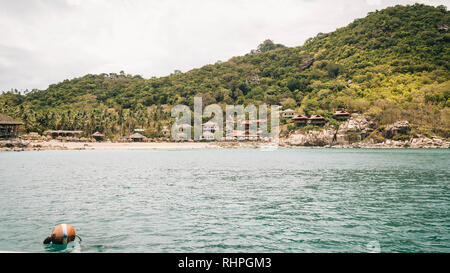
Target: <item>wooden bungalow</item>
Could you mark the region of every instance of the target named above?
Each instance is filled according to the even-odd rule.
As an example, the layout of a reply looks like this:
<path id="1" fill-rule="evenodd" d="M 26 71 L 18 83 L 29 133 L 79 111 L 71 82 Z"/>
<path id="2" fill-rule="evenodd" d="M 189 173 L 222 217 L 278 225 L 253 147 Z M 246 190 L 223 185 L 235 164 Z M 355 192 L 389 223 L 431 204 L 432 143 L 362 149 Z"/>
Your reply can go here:
<path id="1" fill-rule="evenodd" d="M 22 125 L 23 125 L 23 123 L 15 120 L 12 118 L 6 115 L 0 114 L 0 138 L 13 138 L 18 137 L 18 127 Z"/>
<path id="2" fill-rule="evenodd" d="M 285 118 L 291 118 L 295 116 L 295 111 L 291 109 L 287 109 L 287 110 L 282 111 L 282 117 Z"/>
<path id="3" fill-rule="evenodd" d="M 309 119 L 309 123 L 312 125 L 317 125 L 321 126 L 325 125 L 326 122 L 324 117 L 320 115 L 312 115 Z"/>
<path id="4" fill-rule="evenodd" d="M 333 117 L 337 120 L 344 121 L 349 119 L 350 117 L 350 113 L 345 111 L 336 111 L 333 115 Z"/>
<path id="5" fill-rule="evenodd" d="M 308 117 L 304 115 L 298 115 L 292 118 L 292 119 L 297 126 L 303 126 L 307 125 L 308 119 Z"/>
<path id="6" fill-rule="evenodd" d="M 100 133 L 101 132 L 96 131 L 98 132 L 96 132 L 91 136 L 97 141 L 104 141 L 105 137 L 105 135 Z"/>
<path id="7" fill-rule="evenodd" d="M 146 139 L 147 138 L 139 133 L 135 133 L 131 135 L 128 138 L 129 141 L 134 142 L 144 142 Z"/>

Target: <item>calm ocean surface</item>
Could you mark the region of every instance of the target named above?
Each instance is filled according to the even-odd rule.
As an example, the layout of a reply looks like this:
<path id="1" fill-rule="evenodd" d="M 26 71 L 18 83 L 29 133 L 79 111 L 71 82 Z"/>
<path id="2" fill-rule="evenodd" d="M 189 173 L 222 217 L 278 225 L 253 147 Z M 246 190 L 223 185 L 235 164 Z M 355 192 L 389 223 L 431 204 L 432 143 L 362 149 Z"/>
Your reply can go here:
<path id="1" fill-rule="evenodd" d="M 378 252 L 450 252 L 450 150 L 290 149 L 265 152 L 255 149 L 224 149 L 220 150 L 152 151 L 70 151 L 10 152 L 0 153 L 0 251 L 47 252 Z M 45 246 L 41 243 L 58 223 L 71 223 L 84 241 L 69 244 L 66 249 Z"/>

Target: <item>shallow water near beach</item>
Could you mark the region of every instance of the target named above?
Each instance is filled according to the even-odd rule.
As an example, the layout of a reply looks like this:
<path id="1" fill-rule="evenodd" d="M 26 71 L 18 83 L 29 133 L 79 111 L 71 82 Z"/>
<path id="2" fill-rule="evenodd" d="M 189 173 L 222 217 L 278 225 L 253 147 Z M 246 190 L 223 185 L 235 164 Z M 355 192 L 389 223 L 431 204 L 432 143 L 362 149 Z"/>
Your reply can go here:
<path id="1" fill-rule="evenodd" d="M 380 252 L 450 252 L 450 150 L 330 149 L 282 149 L 264 152 L 257 149 L 208 149 L 171 151 L 68 151 L 12 152 L 0 153 L 0 251 L 41 252 Z M 61 223 L 71 223 L 83 240 L 62 248 L 42 245 L 42 241 L 49 235 L 53 227 Z"/>

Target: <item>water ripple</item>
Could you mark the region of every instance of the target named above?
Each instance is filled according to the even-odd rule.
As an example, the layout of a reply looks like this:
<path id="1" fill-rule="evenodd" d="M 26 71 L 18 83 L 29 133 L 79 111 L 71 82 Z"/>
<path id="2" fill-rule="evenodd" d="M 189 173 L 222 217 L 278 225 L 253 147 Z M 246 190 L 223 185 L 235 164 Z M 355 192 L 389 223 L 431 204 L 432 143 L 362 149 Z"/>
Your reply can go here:
<path id="1" fill-rule="evenodd" d="M 282 149 L 269 153 L 263 153 L 256 150 L 225 150 L 166 151 L 54 151 L 11 153 L 0 153 L 0 250 L 43 252 L 338 252 L 366 252 L 378 249 L 383 252 L 450 252 L 450 170 L 450 152 L 446 150 L 359 150 Z M 64 248 L 44 246 L 41 241 L 48 236 L 55 223 L 70 222 L 84 239 L 82 243 L 73 243 Z"/>

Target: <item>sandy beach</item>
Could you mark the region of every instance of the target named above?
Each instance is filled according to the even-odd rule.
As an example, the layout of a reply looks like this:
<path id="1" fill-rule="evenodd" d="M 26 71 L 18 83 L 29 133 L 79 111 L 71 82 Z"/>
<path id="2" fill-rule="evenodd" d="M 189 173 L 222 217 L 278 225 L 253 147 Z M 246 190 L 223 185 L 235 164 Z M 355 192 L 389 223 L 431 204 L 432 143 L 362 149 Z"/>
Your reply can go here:
<path id="1" fill-rule="evenodd" d="M 46 150 L 169 150 L 192 149 L 199 149 L 216 148 L 219 146 L 213 143 L 195 142 L 148 142 L 129 142 L 125 143 L 119 142 L 115 143 L 111 142 L 71 142 L 49 141 L 41 142 L 30 142 L 29 145 L 32 150 L 37 150 L 41 149 Z"/>
<path id="2" fill-rule="evenodd" d="M 55 140 L 45 141 L 24 141 L 12 140 L 10 141 L 2 141 L 0 144 L 0 151 L 28 151 L 51 150 L 179 150 L 202 149 L 238 148 L 257 148 L 267 144 L 268 143 L 254 142 L 63 142 Z"/>

